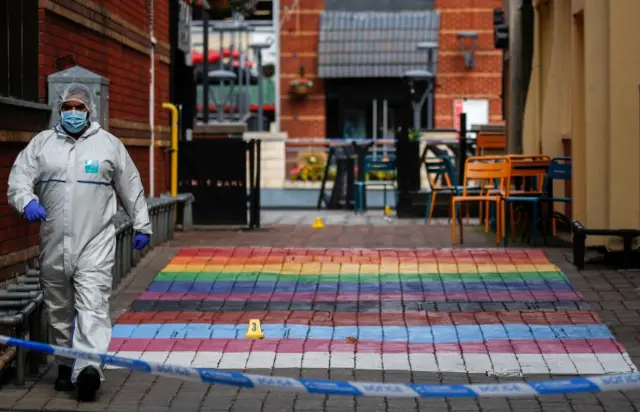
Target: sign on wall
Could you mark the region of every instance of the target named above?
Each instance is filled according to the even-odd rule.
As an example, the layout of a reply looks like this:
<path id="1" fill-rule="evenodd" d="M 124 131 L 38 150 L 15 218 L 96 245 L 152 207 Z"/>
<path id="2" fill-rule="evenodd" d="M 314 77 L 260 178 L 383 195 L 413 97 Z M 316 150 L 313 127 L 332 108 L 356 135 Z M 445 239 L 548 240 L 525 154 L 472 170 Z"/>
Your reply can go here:
<path id="1" fill-rule="evenodd" d="M 489 101 L 486 99 L 454 99 L 453 104 L 453 123 L 456 130 L 460 130 L 460 114 L 464 112 L 467 115 L 466 120 L 466 130 L 470 130 L 474 126 L 484 125 L 489 124 Z"/>

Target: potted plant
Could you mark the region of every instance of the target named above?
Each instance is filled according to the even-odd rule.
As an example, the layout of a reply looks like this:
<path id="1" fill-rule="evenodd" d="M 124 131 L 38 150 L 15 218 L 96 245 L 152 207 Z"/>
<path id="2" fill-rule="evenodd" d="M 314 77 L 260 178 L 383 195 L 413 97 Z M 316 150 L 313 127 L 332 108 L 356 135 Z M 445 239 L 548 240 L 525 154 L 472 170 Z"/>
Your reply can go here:
<path id="1" fill-rule="evenodd" d="M 297 98 L 305 98 L 310 92 L 313 86 L 313 82 L 309 79 L 304 76 L 304 68 L 305 67 L 301 66 L 300 71 L 300 76 L 296 79 L 291 82 L 290 85 L 292 95 Z"/>
<path id="2" fill-rule="evenodd" d="M 238 14 L 246 16 L 252 14 L 255 10 L 258 0 L 225 0 L 231 10 L 238 13 Z"/>

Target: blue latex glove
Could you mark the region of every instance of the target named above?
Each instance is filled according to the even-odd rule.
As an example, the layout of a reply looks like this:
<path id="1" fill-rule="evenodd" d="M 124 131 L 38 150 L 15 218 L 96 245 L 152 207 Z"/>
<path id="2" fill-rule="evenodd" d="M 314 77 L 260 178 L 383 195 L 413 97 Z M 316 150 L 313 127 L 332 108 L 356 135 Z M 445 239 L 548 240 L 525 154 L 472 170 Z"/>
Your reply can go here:
<path id="1" fill-rule="evenodd" d="M 147 234 L 140 233 L 136 233 L 133 239 L 132 245 L 135 250 L 141 250 L 143 249 L 149 244 L 150 240 L 150 236 Z"/>
<path id="2" fill-rule="evenodd" d="M 35 200 L 31 200 L 24 209 L 24 215 L 27 220 L 32 222 L 40 220 L 44 221 L 48 218 L 45 209 Z"/>

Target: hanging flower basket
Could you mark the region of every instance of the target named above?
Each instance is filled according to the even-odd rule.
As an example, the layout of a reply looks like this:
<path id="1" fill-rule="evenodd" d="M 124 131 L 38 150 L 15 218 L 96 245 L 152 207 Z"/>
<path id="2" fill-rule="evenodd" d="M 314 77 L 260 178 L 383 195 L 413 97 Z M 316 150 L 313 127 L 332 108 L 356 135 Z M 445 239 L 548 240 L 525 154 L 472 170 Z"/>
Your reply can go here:
<path id="1" fill-rule="evenodd" d="M 301 77 L 291 82 L 290 87 L 291 85 L 291 92 L 295 97 L 302 98 L 307 97 L 310 92 L 313 86 L 313 82 L 307 78 Z"/>
<path id="2" fill-rule="evenodd" d="M 246 16 L 251 15 L 255 11 L 258 1 L 259 0 L 226 0 L 228 6 L 232 11 L 236 12 L 241 15 Z"/>
<path id="3" fill-rule="evenodd" d="M 271 63 L 269 63 L 264 65 L 263 64 L 262 71 L 263 69 L 263 74 L 266 78 L 270 78 L 274 75 L 275 71 L 275 65 Z"/>

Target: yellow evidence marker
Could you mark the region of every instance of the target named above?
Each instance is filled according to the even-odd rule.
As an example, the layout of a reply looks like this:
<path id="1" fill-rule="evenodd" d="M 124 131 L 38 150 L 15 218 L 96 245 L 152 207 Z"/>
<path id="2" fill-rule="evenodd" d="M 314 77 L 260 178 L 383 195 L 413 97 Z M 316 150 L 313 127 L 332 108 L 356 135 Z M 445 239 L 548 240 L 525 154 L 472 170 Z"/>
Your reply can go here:
<path id="1" fill-rule="evenodd" d="M 316 218 L 312 226 L 312 228 L 317 229 L 321 229 L 325 227 L 325 226 L 321 218 L 319 217 L 317 218 Z"/>
<path id="2" fill-rule="evenodd" d="M 264 334 L 261 328 L 260 320 L 258 319 L 250 319 L 249 321 L 248 328 L 247 332 L 245 336 L 248 339 L 262 339 L 264 338 Z"/>

